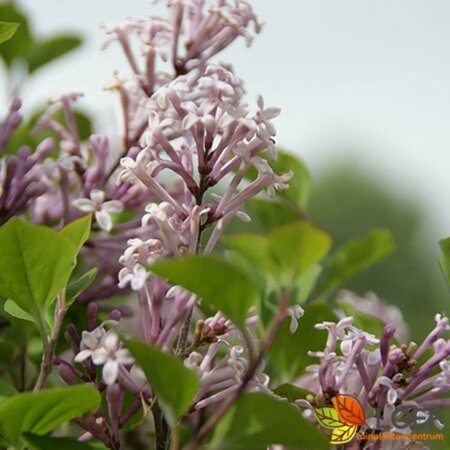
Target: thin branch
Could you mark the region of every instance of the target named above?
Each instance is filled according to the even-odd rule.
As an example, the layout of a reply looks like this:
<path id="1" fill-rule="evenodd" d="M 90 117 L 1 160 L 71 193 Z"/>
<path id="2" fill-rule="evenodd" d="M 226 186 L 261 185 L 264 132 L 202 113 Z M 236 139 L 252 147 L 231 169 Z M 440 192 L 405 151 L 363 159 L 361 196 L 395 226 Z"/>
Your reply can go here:
<path id="1" fill-rule="evenodd" d="M 55 325 L 49 340 L 49 342 L 46 336 L 42 336 L 44 348 L 44 351 L 41 364 L 39 376 L 34 387 L 34 391 L 38 391 L 42 390 L 48 377 L 52 371 L 54 354 L 66 312 L 66 307 L 65 290 L 58 295 L 56 312 L 55 313 Z M 40 325 L 44 327 L 44 324 Z"/>
<path id="2" fill-rule="evenodd" d="M 262 362 L 266 354 L 272 345 L 281 328 L 283 322 L 287 315 L 289 296 L 290 298 L 290 290 L 288 289 L 281 293 L 279 301 L 278 311 L 273 324 L 266 338 L 261 344 L 258 356 L 251 362 L 239 388 L 234 395 L 233 395 L 219 407 L 215 414 L 210 417 L 200 430 L 193 442 L 186 447 L 186 450 L 194 450 L 200 447 L 204 441 L 215 428 L 220 421 L 228 411 L 240 397 L 253 378 L 258 368 Z"/>

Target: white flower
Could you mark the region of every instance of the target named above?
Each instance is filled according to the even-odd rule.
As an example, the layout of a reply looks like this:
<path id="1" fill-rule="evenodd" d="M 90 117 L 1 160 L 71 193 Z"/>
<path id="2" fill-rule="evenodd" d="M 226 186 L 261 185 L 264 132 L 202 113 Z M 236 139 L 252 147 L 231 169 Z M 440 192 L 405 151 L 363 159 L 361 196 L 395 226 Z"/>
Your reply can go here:
<path id="1" fill-rule="evenodd" d="M 399 396 L 399 389 L 396 383 L 402 376 L 402 374 L 397 374 L 391 379 L 385 376 L 380 376 L 377 381 L 379 385 L 383 386 L 388 387 L 387 394 L 387 404 L 393 406 L 395 404 Z"/>
<path id="2" fill-rule="evenodd" d="M 274 179 L 272 184 L 268 186 L 267 190 L 270 197 L 274 197 L 277 191 L 280 191 L 285 190 L 289 187 L 287 183 L 293 177 L 293 173 L 294 172 L 290 171 L 282 174 L 274 174 Z"/>
<path id="3" fill-rule="evenodd" d="M 98 366 L 103 364 L 102 375 L 104 382 L 108 385 L 114 384 L 118 376 L 120 365 L 125 365 L 132 364 L 133 360 L 126 349 L 120 348 L 118 335 L 111 331 L 105 333 L 104 330 L 100 340 L 98 339 L 101 332 L 99 327 L 93 333 L 83 332 L 83 342 L 93 344 L 95 348 L 82 351 L 75 357 L 75 362 L 81 362 L 90 357 L 93 363 Z"/>
<path id="4" fill-rule="evenodd" d="M 299 305 L 294 305 L 288 309 L 288 314 L 291 318 L 290 326 L 289 328 L 291 333 L 294 334 L 298 328 L 298 319 L 302 317 L 304 314 L 304 309 Z"/>
<path id="5" fill-rule="evenodd" d="M 82 339 L 80 344 L 81 350 L 75 357 L 75 362 L 81 362 L 90 357 L 101 345 L 101 341 L 106 332 L 103 327 L 99 327 L 90 332 L 86 331 L 82 331 Z"/>
<path id="6" fill-rule="evenodd" d="M 123 169 L 119 174 L 117 180 L 116 184 L 118 185 L 123 182 L 127 181 L 131 183 L 135 183 L 139 181 L 138 177 L 134 174 L 138 169 L 145 170 L 149 169 L 149 176 L 157 164 L 159 163 L 155 161 L 150 161 L 150 152 L 146 149 L 142 149 L 138 154 L 135 161 L 132 157 L 125 157 L 120 159 L 120 164 Z"/>
<path id="7" fill-rule="evenodd" d="M 108 231 L 112 230 L 112 221 L 111 214 L 120 213 L 123 209 L 123 205 L 120 201 L 116 200 L 105 201 L 105 192 L 96 189 L 91 191 L 90 195 L 90 199 L 84 198 L 78 199 L 73 202 L 74 206 L 84 212 L 94 212 L 96 220 L 98 224 L 103 230 Z"/>
<path id="8" fill-rule="evenodd" d="M 151 203 L 146 206 L 145 211 L 148 213 L 143 216 L 142 221 L 142 226 L 147 226 L 150 220 L 156 220 L 162 222 L 167 222 L 173 214 L 173 207 L 167 202 L 162 202 L 158 204 L 156 203 Z"/>
<path id="9" fill-rule="evenodd" d="M 434 386 L 439 387 L 450 387 L 450 361 L 448 360 L 444 360 L 439 363 L 440 369 L 441 367 L 442 372 L 436 379 L 434 383 Z"/>
<path id="10" fill-rule="evenodd" d="M 259 109 L 257 113 L 258 119 L 264 124 L 267 131 L 271 136 L 276 136 L 276 130 L 274 126 L 270 121 L 271 119 L 276 118 L 280 114 L 281 110 L 280 108 L 268 107 L 270 108 L 265 108 L 264 104 L 264 100 L 262 96 L 258 96 L 257 102 Z"/>
<path id="11" fill-rule="evenodd" d="M 133 268 L 125 267 L 120 270 L 118 276 L 119 280 L 118 287 L 123 288 L 129 283 L 133 291 L 138 291 L 144 287 L 149 275 L 146 269 L 140 264 L 135 264 Z"/>

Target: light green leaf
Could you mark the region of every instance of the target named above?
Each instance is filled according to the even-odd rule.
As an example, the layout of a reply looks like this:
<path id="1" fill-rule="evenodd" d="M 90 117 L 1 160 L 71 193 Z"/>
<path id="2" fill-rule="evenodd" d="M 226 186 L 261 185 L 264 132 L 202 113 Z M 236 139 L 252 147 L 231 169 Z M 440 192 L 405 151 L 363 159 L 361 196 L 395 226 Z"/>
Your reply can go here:
<path id="1" fill-rule="evenodd" d="M 4 309 L 7 313 L 13 317 L 23 320 L 29 321 L 31 322 L 35 322 L 33 316 L 29 314 L 25 311 L 12 300 L 11 299 L 7 299 L 4 305 Z"/>
<path id="2" fill-rule="evenodd" d="M 38 316 L 41 320 L 42 311 L 46 311 L 66 285 L 75 265 L 76 247 L 60 233 L 54 231 L 48 228 L 30 224 L 14 218 L 0 228 L 0 252 L 2 256 L 0 260 L 0 295 L 11 299 L 21 308 L 34 317 Z"/>
<path id="3" fill-rule="evenodd" d="M 224 236 L 222 240 L 226 245 L 241 256 L 250 263 L 252 267 L 261 271 L 267 274 L 271 274 L 277 271 L 273 263 L 269 250 L 269 243 L 267 238 L 261 235 L 254 233 L 240 233 L 228 236 Z"/>
<path id="4" fill-rule="evenodd" d="M 312 425 L 303 418 L 299 409 L 290 403 L 278 400 L 262 393 L 245 393 L 224 417 L 217 427 L 213 436 L 212 441 L 208 447 L 212 450 L 254 450 L 265 449 L 268 445 L 275 444 L 283 445 L 290 448 L 324 450 L 328 449 L 329 445 L 324 435 Z"/>
<path id="5" fill-rule="evenodd" d="M 2 2 L 0 5 L 0 17 L 2 21 L 16 23 L 20 24 L 15 33 L 14 38 L 2 43 L 0 47 L 0 55 L 8 68 L 11 66 L 13 60 L 21 59 L 25 58 L 29 51 L 32 41 L 32 37 L 27 18 L 24 14 L 18 7 L 17 3 L 7 2 Z"/>
<path id="6" fill-rule="evenodd" d="M 302 276 L 299 277 L 296 283 L 296 297 L 297 303 L 303 304 L 309 297 L 314 288 L 319 277 L 322 271 L 322 266 L 318 264 L 314 264 L 304 272 Z"/>
<path id="7" fill-rule="evenodd" d="M 63 35 L 60 36 L 55 36 L 46 40 L 34 42 L 27 59 L 29 72 L 32 73 L 43 66 L 78 48 L 83 43 L 79 36 Z"/>
<path id="8" fill-rule="evenodd" d="M 309 268 L 323 259 L 327 253 L 331 245 L 331 239 L 328 234 L 305 221 L 296 222 L 276 228 L 272 232 L 269 236 L 269 246 L 272 257 L 282 270 L 282 278 L 278 281 L 282 284 L 291 286 L 295 279 L 303 275 Z"/>
<path id="9" fill-rule="evenodd" d="M 0 22 L 0 44 L 12 38 L 16 31 L 20 24 L 16 23 L 4 22 Z"/>
<path id="10" fill-rule="evenodd" d="M 83 217 L 72 222 L 62 229 L 59 233 L 71 241 L 76 247 L 78 253 L 81 248 L 88 238 L 89 238 L 91 227 L 92 216 L 90 214 Z"/>
<path id="11" fill-rule="evenodd" d="M 67 286 L 66 297 L 68 301 L 73 300 L 81 293 L 90 286 L 95 279 L 97 272 L 97 268 L 93 268 L 87 272 L 79 278 L 71 283 Z"/>
<path id="12" fill-rule="evenodd" d="M 337 411 L 332 407 L 324 407 L 322 408 L 314 409 L 314 413 L 318 422 L 322 427 L 326 429 L 330 429 L 339 428 L 346 425 L 340 421 Z"/>
<path id="13" fill-rule="evenodd" d="M 187 412 L 200 386 L 197 374 L 192 370 L 184 366 L 182 361 L 173 356 L 163 352 L 158 348 L 146 345 L 138 341 L 129 340 L 125 344 L 135 359 L 137 363 L 143 370 L 152 388 L 158 396 L 165 413 L 172 424 L 172 425 Z"/>
<path id="14" fill-rule="evenodd" d="M 42 391 L 34 393 L 30 392 L 14 395 L 0 404 L 0 436 L 12 445 L 17 445 L 20 441 L 21 434 L 28 432 L 39 435 L 44 435 L 66 422 L 89 412 L 95 412 L 100 404 L 100 396 L 97 390 L 87 385 L 79 385 L 68 387 Z"/>
<path id="15" fill-rule="evenodd" d="M 239 327 L 244 327 L 249 308 L 257 303 L 259 298 L 258 291 L 247 275 L 231 263 L 213 256 L 197 255 L 179 259 L 169 258 L 160 260 L 151 266 L 150 270 L 157 275 L 167 278 L 172 284 L 179 285 L 190 291 L 221 311 Z"/>
<path id="16" fill-rule="evenodd" d="M 319 294 L 335 289 L 348 279 L 364 269 L 374 264 L 395 250 L 395 243 L 391 233 L 387 230 L 380 229 L 378 230 L 373 230 L 366 236 L 360 239 L 354 240 L 344 245 L 331 257 L 331 261 L 325 266 L 321 279 L 319 281 Z"/>
<path id="17" fill-rule="evenodd" d="M 441 249 L 441 253 L 439 257 L 439 263 L 442 271 L 447 282 L 450 287 L 450 237 L 440 240 L 439 243 Z"/>

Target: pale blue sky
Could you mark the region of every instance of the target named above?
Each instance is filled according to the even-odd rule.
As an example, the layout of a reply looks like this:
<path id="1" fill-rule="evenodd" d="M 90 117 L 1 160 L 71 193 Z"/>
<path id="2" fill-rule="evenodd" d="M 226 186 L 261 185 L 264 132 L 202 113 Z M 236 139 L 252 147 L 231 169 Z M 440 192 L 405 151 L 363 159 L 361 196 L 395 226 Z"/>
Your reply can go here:
<path id="1" fill-rule="evenodd" d="M 284 110 L 278 121 L 278 142 L 302 156 L 315 174 L 340 155 L 342 148 L 352 148 L 349 164 L 357 160 L 365 166 L 382 170 L 386 185 L 411 190 L 429 204 L 429 221 L 434 224 L 431 241 L 450 233 L 450 28 L 447 21 L 450 16 L 450 2 L 443 0 L 428 2 L 424 0 L 277 0 L 255 0 L 253 4 L 266 24 L 262 34 L 256 39 L 253 47 L 247 50 L 241 41 L 221 56 L 221 60 L 232 61 L 238 75 L 246 80 L 249 96 L 254 98 L 258 93 L 264 94 L 267 103 L 279 106 Z M 124 63 L 117 49 L 100 52 L 103 35 L 97 24 L 101 22 L 117 22 L 128 16 L 148 14 L 153 7 L 148 0 L 18 0 L 33 15 L 36 30 L 43 35 L 68 29 L 82 32 L 88 39 L 83 49 L 40 72 L 25 90 L 30 104 L 66 90 L 80 90 L 86 93 L 85 104 L 96 113 L 102 124 L 110 121 L 111 116 L 102 112 L 114 101 L 101 87 L 110 79 L 113 68 L 124 68 Z"/>

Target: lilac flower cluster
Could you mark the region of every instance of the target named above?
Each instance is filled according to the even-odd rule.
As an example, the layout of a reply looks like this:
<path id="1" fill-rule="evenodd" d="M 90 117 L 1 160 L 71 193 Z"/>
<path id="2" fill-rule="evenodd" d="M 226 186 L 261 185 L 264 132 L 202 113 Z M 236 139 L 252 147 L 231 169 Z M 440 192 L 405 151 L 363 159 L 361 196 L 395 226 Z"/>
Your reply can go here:
<path id="1" fill-rule="evenodd" d="M 406 344 L 398 344 L 393 338 L 398 337 L 397 326 L 404 333 L 404 326 L 399 319 L 398 311 L 395 311 L 398 326 L 388 322 L 379 338 L 355 326 L 353 317 L 342 317 L 337 323 L 329 322 L 318 323 L 314 328 L 326 331 L 328 335 L 325 348 L 317 352 L 309 352 L 310 356 L 319 358 L 320 362 L 307 368 L 308 374 L 299 379 L 297 384 L 314 394 L 308 397 L 308 401 L 299 401 L 299 405 L 308 408 L 304 413 L 312 418 L 312 408 L 331 404 L 331 399 L 338 394 L 346 394 L 356 397 L 366 411 L 368 430 L 375 433 L 382 431 L 411 434 L 411 427 L 399 428 L 392 419 L 395 409 L 401 406 L 411 406 L 428 411 L 450 406 L 448 395 L 450 388 L 449 367 L 450 359 L 449 319 L 438 314 L 435 316 L 436 325 L 420 345 L 413 342 Z M 434 419 L 435 426 L 440 429 L 444 426 L 438 419 Z M 392 316 L 392 309 L 382 317 Z M 350 302 L 355 304 L 355 297 L 351 295 Z M 364 310 L 366 301 L 362 300 L 361 306 Z M 379 441 L 369 445 L 380 445 Z"/>

